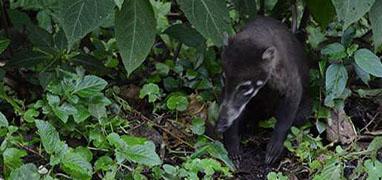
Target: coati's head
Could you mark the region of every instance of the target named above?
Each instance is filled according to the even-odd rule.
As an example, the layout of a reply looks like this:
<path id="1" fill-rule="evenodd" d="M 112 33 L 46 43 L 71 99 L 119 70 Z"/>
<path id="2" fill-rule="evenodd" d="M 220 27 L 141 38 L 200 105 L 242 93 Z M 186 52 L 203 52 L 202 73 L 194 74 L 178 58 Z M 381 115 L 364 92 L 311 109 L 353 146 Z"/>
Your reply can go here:
<path id="1" fill-rule="evenodd" d="M 224 85 L 222 95 L 219 115 L 217 129 L 220 132 L 225 132 L 242 113 L 246 106 L 250 101 L 267 82 L 270 78 L 277 60 L 277 51 L 274 46 L 264 47 L 259 47 L 255 43 L 248 40 L 239 40 L 231 39 L 228 45 L 224 47 L 222 54 L 223 73 Z"/>

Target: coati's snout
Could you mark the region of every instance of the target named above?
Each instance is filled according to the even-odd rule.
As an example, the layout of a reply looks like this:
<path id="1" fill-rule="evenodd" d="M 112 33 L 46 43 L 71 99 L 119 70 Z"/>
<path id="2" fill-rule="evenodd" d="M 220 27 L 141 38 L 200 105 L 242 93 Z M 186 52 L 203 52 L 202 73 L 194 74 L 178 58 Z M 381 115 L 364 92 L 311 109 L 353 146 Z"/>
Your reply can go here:
<path id="1" fill-rule="evenodd" d="M 240 117 L 243 111 L 250 100 L 256 95 L 260 88 L 264 85 L 264 81 L 259 80 L 255 82 L 250 81 L 246 81 L 239 84 L 231 91 L 233 92 L 225 92 L 224 96 L 223 101 L 221 104 L 219 113 L 218 122 L 216 127 L 219 132 L 223 132 L 227 130 L 233 123 L 236 120 Z"/>

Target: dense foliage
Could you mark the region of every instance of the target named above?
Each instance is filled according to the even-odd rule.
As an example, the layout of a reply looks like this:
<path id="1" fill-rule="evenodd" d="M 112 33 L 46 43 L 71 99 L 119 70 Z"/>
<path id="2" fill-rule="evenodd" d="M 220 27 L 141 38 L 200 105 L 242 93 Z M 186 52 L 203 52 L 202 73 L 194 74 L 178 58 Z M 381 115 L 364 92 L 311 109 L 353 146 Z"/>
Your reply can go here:
<path id="1" fill-rule="evenodd" d="M 236 170 L 225 149 L 212 129 L 217 118 L 219 94 L 222 86 L 221 80 L 220 51 L 226 39 L 259 14 L 275 17 L 296 30 L 296 35 L 304 42 L 312 64 L 310 84 L 314 98 L 314 107 L 311 121 L 302 127 L 293 127 L 284 145 L 292 157 L 293 164 L 303 173 L 274 168 L 259 177 L 271 179 L 301 178 L 318 179 L 382 179 L 382 166 L 380 150 L 382 146 L 382 81 L 382 65 L 380 57 L 382 50 L 382 0 L 165 0 L 5 0 L 1 2 L 0 61 L 0 127 L 1 177 L 7 179 L 204 179 L 235 177 Z M 274 118 L 259 123 L 260 128 L 273 128 Z M 358 109 L 361 116 L 354 117 L 353 109 Z"/>

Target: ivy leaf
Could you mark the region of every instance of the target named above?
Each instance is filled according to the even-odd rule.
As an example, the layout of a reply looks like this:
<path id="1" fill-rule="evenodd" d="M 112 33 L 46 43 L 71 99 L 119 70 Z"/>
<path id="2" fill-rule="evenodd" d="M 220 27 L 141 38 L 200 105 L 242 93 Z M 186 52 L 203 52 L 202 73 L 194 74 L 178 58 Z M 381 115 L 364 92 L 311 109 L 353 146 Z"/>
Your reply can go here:
<path id="1" fill-rule="evenodd" d="M 130 136 L 124 136 L 120 137 L 119 135 L 115 133 L 110 133 L 107 138 L 110 144 L 112 144 L 115 148 L 116 146 L 116 154 L 118 154 L 127 159 L 136 163 L 145 165 L 150 167 L 158 165 L 160 165 L 162 162 L 159 157 L 156 153 L 155 151 L 155 147 L 154 143 L 143 138 L 134 137 Z"/>
<path id="2" fill-rule="evenodd" d="M 194 134 L 199 135 L 203 135 L 205 131 L 205 123 L 203 119 L 198 117 L 194 118 L 193 118 L 192 122 L 192 126 L 191 129 Z"/>
<path id="3" fill-rule="evenodd" d="M 9 125 L 9 124 L 5 116 L 1 111 L 0 114 L 0 127 L 8 127 Z"/>
<path id="4" fill-rule="evenodd" d="M 332 2 L 336 10 L 337 15 L 339 19 L 343 24 L 343 30 L 345 30 L 353 23 L 357 21 L 367 13 L 370 9 L 375 1 L 376 0 L 356 0 L 358 1 L 350 0 L 332 0 Z"/>
<path id="5" fill-rule="evenodd" d="M 94 30 L 104 23 L 110 13 L 112 13 L 115 5 L 112 0 L 68 0 L 64 1 L 59 1 L 59 10 L 54 12 L 57 18 L 67 37 L 69 48 L 77 41 L 81 39 L 88 33 Z"/>
<path id="6" fill-rule="evenodd" d="M 30 123 L 34 122 L 36 120 L 35 117 L 36 117 L 40 114 L 39 113 L 36 109 L 33 108 L 28 109 L 25 113 L 24 112 L 23 119 L 26 121 Z"/>
<path id="7" fill-rule="evenodd" d="M 30 163 L 31 164 L 25 164 L 11 172 L 9 179 L 12 180 L 40 180 L 40 175 L 36 166 L 35 165 Z"/>
<path id="8" fill-rule="evenodd" d="M 145 84 L 140 91 L 140 95 L 139 96 L 141 99 L 145 97 L 146 96 L 148 96 L 149 102 L 152 103 L 156 101 L 158 99 L 159 99 L 160 94 L 160 90 L 158 85 L 151 83 L 147 84 Z"/>
<path id="9" fill-rule="evenodd" d="M 61 166 L 64 171 L 70 175 L 75 179 L 90 179 L 93 173 L 92 169 L 92 165 L 79 153 L 71 152 L 67 153 L 66 153 L 63 159 Z"/>
<path id="10" fill-rule="evenodd" d="M 346 68 L 341 64 L 331 64 L 328 68 L 326 72 L 326 79 L 325 84 L 326 92 L 325 105 L 331 107 L 333 103 L 331 102 L 336 98 L 340 97 L 345 89 L 348 77 L 348 74 Z"/>
<path id="11" fill-rule="evenodd" d="M 3 158 L 6 169 L 10 169 L 11 170 L 15 169 L 19 167 L 23 164 L 22 158 L 27 155 L 26 151 L 17 149 L 18 148 L 7 148 L 3 153 Z"/>
<path id="12" fill-rule="evenodd" d="M 150 51 L 153 44 L 155 40 L 156 28 L 156 22 L 153 10 L 149 0 L 126 0 L 123 4 L 122 9 L 116 12 L 115 21 L 115 33 L 117 44 L 121 54 L 125 68 L 128 74 L 129 75 L 141 65 Z"/>
<path id="13" fill-rule="evenodd" d="M 382 77 L 382 65 L 381 61 L 378 56 L 377 57 L 374 53 L 367 49 L 361 49 L 357 51 L 356 50 L 354 57 L 356 63 L 360 68 L 368 73 L 377 77 Z"/>
<path id="14" fill-rule="evenodd" d="M 364 166 L 368 175 L 368 176 L 367 180 L 374 180 L 381 179 L 382 177 L 381 171 L 382 167 L 382 163 L 379 161 L 377 160 L 373 160 L 375 161 L 369 159 L 364 162 Z"/>
<path id="15" fill-rule="evenodd" d="M 73 94 L 77 94 L 81 97 L 86 97 L 93 96 L 101 91 L 106 87 L 108 83 L 103 79 L 93 75 L 87 75 L 81 80 L 80 81 L 75 87 Z"/>
<path id="16" fill-rule="evenodd" d="M 211 39 L 214 44 L 221 47 L 224 43 L 224 38 L 225 34 L 229 35 L 233 34 L 233 29 L 230 23 L 231 22 L 228 10 L 225 1 L 215 0 L 216 1 L 206 0 L 177 0 L 178 4 L 179 4 L 181 9 L 185 14 L 187 18 L 203 36 L 207 39 Z"/>
<path id="17" fill-rule="evenodd" d="M 40 120 L 36 120 L 35 122 L 38 129 L 38 133 L 40 136 L 41 141 L 45 150 L 48 154 L 52 154 L 56 152 L 58 152 L 62 149 L 62 145 L 60 140 L 59 135 L 55 128 L 49 123 L 45 121 Z"/>
<path id="18" fill-rule="evenodd" d="M 187 97 L 180 95 L 172 95 L 167 101 L 166 105 L 170 110 L 185 111 L 187 108 L 189 103 L 187 99 Z"/>
<path id="19" fill-rule="evenodd" d="M 369 13 L 369 21 L 370 19 L 373 35 L 374 46 L 375 50 L 382 50 L 382 11 L 380 11 L 382 8 L 382 1 L 380 0 L 376 0 Z"/>

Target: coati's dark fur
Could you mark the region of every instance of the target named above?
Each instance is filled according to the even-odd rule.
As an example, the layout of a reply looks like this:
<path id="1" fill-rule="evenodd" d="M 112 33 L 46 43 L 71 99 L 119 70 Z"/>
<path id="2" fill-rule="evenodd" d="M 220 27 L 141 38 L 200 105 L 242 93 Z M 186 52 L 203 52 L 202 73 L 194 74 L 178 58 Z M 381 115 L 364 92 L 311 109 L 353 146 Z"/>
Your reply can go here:
<path id="1" fill-rule="evenodd" d="M 222 98 L 223 102 L 220 109 L 219 118 L 217 129 L 223 133 L 224 141 L 224 145 L 237 163 L 240 158 L 240 126 L 244 121 L 245 116 L 242 114 L 249 113 L 256 120 L 269 118 L 273 116 L 277 119 L 273 134 L 267 146 L 265 162 L 269 164 L 278 159 L 283 149 L 283 142 L 292 124 L 304 121 L 310 113 L 311 102 L 307 91 L 308 87 L 308 61 L 306 58 L 303 47 L 297 39 L 288 29 L 288 28 L 278 21 L 268 17 L 258 17 L 248 24 L 239 32 L 228 40 L 228 44 L 223 48 L 222 57 L 222 61 L 225 77 Z M 227 116 L 237 115 L 234 112 L 240 112 L 240 115 L 231 123 Z M 246 103 L 245 110 L 238 111 L 241 101 Z M 240 99 L 245 96 L 249 96 L 246 98 Z"/>

